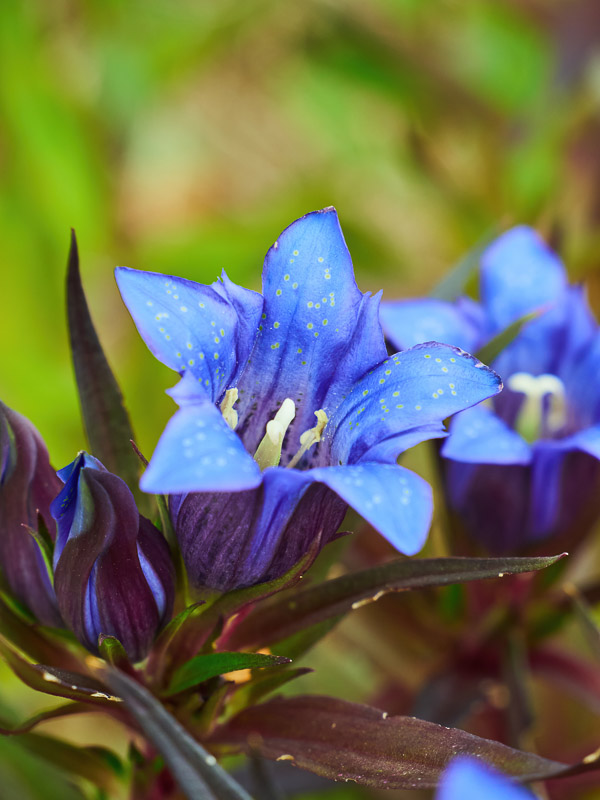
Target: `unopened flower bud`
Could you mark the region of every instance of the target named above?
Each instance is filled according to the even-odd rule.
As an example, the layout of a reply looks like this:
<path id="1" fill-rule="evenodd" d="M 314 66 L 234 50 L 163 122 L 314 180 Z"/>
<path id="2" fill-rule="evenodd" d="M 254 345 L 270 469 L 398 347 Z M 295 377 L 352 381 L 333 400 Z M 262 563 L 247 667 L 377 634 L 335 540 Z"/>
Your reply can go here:
<path id="1" fill-rule="evenodd" d="M 150 521 L 140 515 L 131 492 L 123 480 L 106 470 L 99 461 L 82 452 L 74 462 L 58 473 L 65 485 L 52 506 L 52 513 L 57 522 L 58 531 L 54 557 L 55 589 L 59 607 L 65 621 L 84 645 L 93 652 L 98 652 L 98 639 L 101 634 L 114 636 L 121 642 L 132 661 L 139 661 L 145 657 L 158 631 L 171 615 L 174 591 L 174 573 L 167 544 L 159 532 Z"/>
<path id="2" fill-rule="evenodd" d="M 38 515 L 42 518 L 53 540 L 57 529 L 50 513 L 50 503 L 60 490 L 61 484 L 50 464 L 47 450 L 39 433 L 26 418 L 0 403 L 0 568 L 5 580 L 15 597 L 29 609 L 40 622 L 47 625 L 58 626 L 62 625 L 47 567 L 38 544 L 26 528 L 38 530 Z"/>

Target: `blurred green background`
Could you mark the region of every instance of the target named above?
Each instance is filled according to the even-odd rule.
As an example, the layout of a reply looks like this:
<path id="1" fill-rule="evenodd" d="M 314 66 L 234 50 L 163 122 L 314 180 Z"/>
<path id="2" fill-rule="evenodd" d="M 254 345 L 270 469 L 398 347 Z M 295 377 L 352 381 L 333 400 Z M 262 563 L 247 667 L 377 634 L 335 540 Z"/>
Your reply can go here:
<path id="1" fill-rule="evenodd" d="M 98 331 L 124 391 L 142 451 L 149 456 L 174 405 L 163 393 L 176 377 L 155 361 L 138 339 L 116 291 L 111 271 L 116 264 L 167 272 L 210 283 L 224 267 L 234 281 L 259 289 L 263 255 L 284 227 L 310 209 L 336 205 L 363 291 L 384 288 L 387 298 L 424 293 L 475 243 L 516 222 L 533 223 L 560 248 L 575 279 L 588 279 L 595 300 L 600 250 L 600 5 L 597 0 L 313 0 L 292 3 L 279 0 L 1 0 L 0 7 L 0 258 L 2 274 L 2 360 L 0 397 L 39 426 L 57 468 L 69 462 L 84 444 L 66 337 L 63 286 L 70 226 L 77 229 L 85 287 Z M 335 681 L 347 684 L 349 697 L 366 692 L 360 660 L 348 659 Z M 38 797 L 23 785 L 19 797 Z"/>
<path id="2" fill-rule="evenodd" d="M 129 0 L 2 0 L 0 7 L 0 252 L 3 295 L 1 397 L 33 420 L 45 437 L 57 467 L 70 461 L 83 442 L 64 325 L 63 278 L 70 225 L 78 232 L 86 290 L 98 330 L 124 389 L 142 450 L 150 454 L 173 405 L 162 392 L 175 378 L 146 352 L 122 307 L 111 275 L 115 264 L 168 272 L 210 283 L 225 268 L 234 280 L 258 289 L 263 256 L 282 228 L 307 211 L 333 203 L 338 209 L 363 290 L 384 288 L 388 297 L 424 292 L 467 250 L 490 233 L 515 222 L 531 222 L 556 236 L 575 276 L 591 273 L 600 258 L 600 118 L 599 3 L 595 2 L 436 0 L 308 0 L 298 3 L 275 0 Z"/>

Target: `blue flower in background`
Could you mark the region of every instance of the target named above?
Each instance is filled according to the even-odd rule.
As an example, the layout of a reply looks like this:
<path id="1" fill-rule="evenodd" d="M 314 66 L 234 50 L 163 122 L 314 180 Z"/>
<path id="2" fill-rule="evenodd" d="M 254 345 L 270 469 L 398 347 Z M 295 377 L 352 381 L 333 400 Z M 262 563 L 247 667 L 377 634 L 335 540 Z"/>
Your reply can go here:
<path id="1" fill-rule="evenodd" d="M 210 286 L 170 276 L 119 268 L 116 274 L 119 289 L 143 339 L 157 358 L 183 377 L 171 394 L 180 406 L 160 440 L 140 486 L 146 491 L 171 494 L 171 513 L 192 583 L 224 590 L 268 580 L 284 573 L 309 550 L 318 537 L 322 545 L 334 536 L 349 504 L 405 554 L 417 553 L 426 538 L 431 516 L 431 489 L 421 478 L 396 464 L 397 454 L 420 441 L 444 435 L 443 419 L 500 391 L 499 377 L 468 354 L 446 345 L 430 343 L 388 358 L 378 315 L 379 297 L 359 292 L 335 210 L 331 208 L 304 216 L 287 228 L 265 257 L 262 295 L 235 285 L 226 277 Z"/>
<path id="2" fill-rule="evenodd" d="M 486 341 L 526 314 L 538 309 L 541 316 L 526 324 L 515 340 L 504 350 L 493 365 L 504 381 L 504 392 L 490 402 L 457 414 L 451 425 L 451 434 L 441 451 L 450 462 L 447 472 L 449 500 L 474 536 L 494 552 L 505 552 L 575 528 L 584 529 L 587 518 L 592 519 L 599 476 L 600 442 L 600 335 L 580 286 L 569 286 L 563 264 L 532 229 L 520 226 L 501 236 L 484 252 L 481 265 L 481 304 L 462 297 L 454 303 L 428 299 L 383 304 L 381 312 L 386 335 L 397 347 L 410 347 L 434 333 L 440 340 L 477 351 Z"/>
<path id="3" fill-rule="evenodd" d="M 457 758 L 448 767 L 442 777 L 439 789 L 436 794 L 436 800 L 534 800 L 534 795 L 528 791 L 512 782 L 504 776 L 472 758 Z"/>
<path id="4" fill-rule="evenodd" d="M 98 652 L 99 635 L 103 634 L 117 637 L 133 662 L 145 657 L 159 629 L 170 619 L 174 596 L 174 573 L 166 541 L 151 522 L 139 514 L 132 494 L 123 480 L 106 470 L 98 460 L 82 452 L 71 464 L 57 473 L 65 485 L 52 503 L 51 510 L 58 527 L 54 555 L 54 586 L 59 607 L 64 620 L 81 642 L 93 652 Z"/>

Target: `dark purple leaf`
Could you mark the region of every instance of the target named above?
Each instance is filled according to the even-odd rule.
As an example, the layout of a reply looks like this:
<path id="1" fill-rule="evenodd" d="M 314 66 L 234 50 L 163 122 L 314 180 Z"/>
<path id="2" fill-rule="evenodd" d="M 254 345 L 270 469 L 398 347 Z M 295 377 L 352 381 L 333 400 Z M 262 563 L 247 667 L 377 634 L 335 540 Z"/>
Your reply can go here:
<path id="1" fill-rule="evenodd" d="M 95 679 L 85 675 L 45 665 L 33 664 L 27 661 L 8 645 L 4 640 L 0 639 L 0 654 L 21 681 L 35 690 L 56 696 L 104 706 L 112 706 L 119 705 L 118 698 L 113 697 L 107 688 Z"/>
<path id="2" fill-rule="evenodd" d="M 124 406 L 122 394 L 104 353 L 92 321 L 81 281 L 76 234 L 72 231 L 66 282 L 66 299 L 69 335 L 76 381 L 80 399 L 83 420 L 91 452 L 104 464 L 107 469 L 123 478 L 142 504 L 148 504 L 138 489 L 139 463 L 129 441 L 134 438 L 128 415 Z"/>
<path id="3" fill-rule="evenodd" d="M 340 616 L 389 592 L 418 589 L 497 577 L 542 569 L 556 562 L 563 555 L 550 557 L 401 559 L 324 582 L 283 598 L 277 597 L 255 609 L 233 629 L 222 637 L 219 645 L 230 649 L 256 649 L 282 640 L 325 620 Z"/>
<path id="4" fill-rule="evenodd" d="M 217 762 L 215 758 L 200 745 L 147 689 L 123 673 L 98 660 L 94 660 L 92 668 L 101 680 L 109 686 L 113 693 L 121 697 L 124 705 L 142 728 L 146 737 L 161 754 L 183 792 L 190 798 L 208 798 L 207 787 L 221 800 L 253 800 Z"/>
<path id="5" fill-rule="evenodd" d="M 227 746 L 228 750 L 258 753 L 269 759 L 284 761 L 336 781 L 351 781 L 380 788 L 397 789 L 429 788 L 437 786 L 440 774 L 456 755 L 470 755 L 481 759 L 510 775 L 526 781 L 550 778 L 567 772 L 570 768 L 565 765 L 451 728 L 446 728 L 411 717 L 393 716 L 371 707 L 322 696 L 302 696 L 291 698 L 279 698 L 244 710 L 215 732 L 211 739 L 213 744 Z"/>

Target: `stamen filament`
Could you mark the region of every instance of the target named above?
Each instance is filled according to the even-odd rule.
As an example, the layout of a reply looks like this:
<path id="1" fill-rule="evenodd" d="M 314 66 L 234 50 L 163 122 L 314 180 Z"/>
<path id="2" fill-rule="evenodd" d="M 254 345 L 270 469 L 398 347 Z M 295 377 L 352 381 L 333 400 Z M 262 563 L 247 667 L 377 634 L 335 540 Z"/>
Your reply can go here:
<path id="1" fill-rule="evenodd" d="M 317 418 L 317 425 L 303 433 L 300 437 L 301 447 L 286 466 L 286 468 L 291 468 L 295 467 L 303 456 L 313 445 L 321 440 L 322 434 L 328 422 L 328 417 L 321 408 L 314 413 Z"/>

